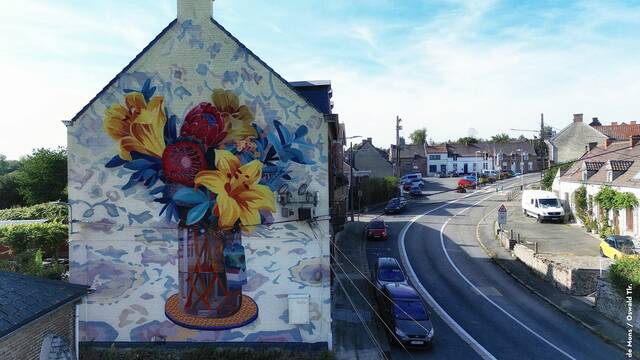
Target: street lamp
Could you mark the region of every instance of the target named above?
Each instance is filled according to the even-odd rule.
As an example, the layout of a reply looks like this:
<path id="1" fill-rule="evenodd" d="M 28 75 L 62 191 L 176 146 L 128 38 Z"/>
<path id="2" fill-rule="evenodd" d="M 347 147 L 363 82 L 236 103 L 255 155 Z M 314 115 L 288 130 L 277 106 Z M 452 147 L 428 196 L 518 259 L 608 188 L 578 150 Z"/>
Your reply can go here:
<path id="1" fill-rule="evenodd" d="M 355 221 L 354 220 L 353 201 L 353 175 L 354 161 L 355 157 L 353 151 L 353 144 L 350 140 L 349 155 L 350 176 L 349 189 L 349 205 L 351 222 Z M 345 139 L 353 139 L 360 138 L 363 136 L 357 135 L 355 136 L 351 136 Z"/>

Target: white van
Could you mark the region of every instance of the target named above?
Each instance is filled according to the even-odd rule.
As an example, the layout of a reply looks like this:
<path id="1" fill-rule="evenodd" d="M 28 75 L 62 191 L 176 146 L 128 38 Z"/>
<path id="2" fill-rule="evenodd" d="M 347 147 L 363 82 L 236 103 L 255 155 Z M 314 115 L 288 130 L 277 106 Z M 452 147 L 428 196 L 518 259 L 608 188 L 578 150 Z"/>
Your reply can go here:
<path id="1" fill-rule="evenodd" d="M 565 213 L 561 203 L 557 196 L 553 192 L 538 190 L 524 190 L 522 197 L 522 210 L 525 216 L 531 216 L 537 218 L 538 222 L 542 222 L 546 220 L 555 220 L 564 222 Z"/>
<path id="2" fill-rule="evenodd" d="M 414 173 L 412 174 L 407 174 L 403 175 L 400 179 L 400 183 L 403 185 L 409 184 L 412 185 L 416 185 L 423 189 L 424 185 L 424 182 L 421 173 Z"/>

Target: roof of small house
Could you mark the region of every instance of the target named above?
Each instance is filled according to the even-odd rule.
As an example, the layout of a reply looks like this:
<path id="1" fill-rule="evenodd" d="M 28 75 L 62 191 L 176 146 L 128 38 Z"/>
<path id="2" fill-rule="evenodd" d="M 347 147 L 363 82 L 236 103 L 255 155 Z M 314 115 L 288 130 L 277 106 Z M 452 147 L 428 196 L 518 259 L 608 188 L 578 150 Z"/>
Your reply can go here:
<path id="1" fill-rule="evenodd" d="M 87 294 L 89 290 L 88 286 L 73 284 L 62 281 L 51 280 L 10 272 L 0 271 L 0 338 L 14 331 L 36 319 L 68 303 L 76 300 Z"/>
<path id="2" fill-rule="evenodd" d="M 640 161 L 632 161 L 640 157 L 640 146 L 629 147 L 629 141 L 615 141 L 606 147 L 602 146 L 598 146 L 585 153 L 582 158 L 576 161 L 561 177 L 561 181 L 582 182 L 582 176 L 583 162 L 585 167 L 590 166 L 594 169 L 595 173 L 587 179 L 586 183 L 603 184 L 609 184 L 614 186 L 633 187 L 640 187 Z M 623 173 L 613 179 L 613 181 L 607 182 L 607 172 L 610 170 Z M 602 163 L 607 165 L 596 168 L 593 163 Z"/>
<path id="3" fill-rule="evenodd" d="M 623 140 L 635 135 L 640 135 L 640 124 L 638 124 L 634 121 L 631 121 L 628 125 L 623 122 L 619 124 L 617 123 L 612 123 L 609 125 L 590 125 L 595 129 L 612 139 Z"/>

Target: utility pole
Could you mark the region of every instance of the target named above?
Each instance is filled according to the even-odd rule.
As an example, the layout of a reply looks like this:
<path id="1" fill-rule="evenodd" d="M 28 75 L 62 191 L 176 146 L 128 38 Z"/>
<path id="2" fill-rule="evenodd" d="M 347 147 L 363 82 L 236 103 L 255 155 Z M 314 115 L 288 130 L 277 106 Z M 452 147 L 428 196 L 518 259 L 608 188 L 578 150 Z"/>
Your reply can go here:
<path id="1" fill-rule="evenodd" d="M 400 177 L 400 171 L 401 167 L 400 166 L 400 136 L 399 134 L 402 127 L 400 124 L 402 120 L 397 115 L 396 120 L 396 175 L 399 179 Z"/>
<path id="2" fill-rule="evenodd" d="M 540 127 L 540 134 L 542 163 L 541 175 L 541 179 L 543 178 L 546 165 L 545 159 L 545 155 L 548 150 L 544 140 L 545 140 L 544 118 L 544 114 L 542 113 L 541 112 Z"/>
<path id="3" fill-rule="evenodd" d="M 353 166 L 354 166 L 353 162 L 354 158 L 353 149 L 353 145 L 351 141 L 350 140 L 349 155 L 350 159 L 349 164 L 350 168 L 349 197 L 349 205 L 351 222 L 355 221 L 354 220 L 354 214 L 353 197 L 354 185 L 353 178 L 354 180 L 353 173 Z"/>

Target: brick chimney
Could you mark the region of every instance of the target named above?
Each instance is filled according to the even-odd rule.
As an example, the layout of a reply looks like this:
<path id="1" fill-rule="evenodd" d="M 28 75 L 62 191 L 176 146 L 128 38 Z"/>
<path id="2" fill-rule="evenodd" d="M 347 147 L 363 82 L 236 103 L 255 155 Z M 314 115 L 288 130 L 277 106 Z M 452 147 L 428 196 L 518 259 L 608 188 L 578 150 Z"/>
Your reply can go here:
<path id="1" fill-rule="evenodd" d="M 573 117 L 573 122 L 575 123 L 579 122 L 583 122 L 583 114 L 574 114 Z"/>
<path id="2" fill-rule="evenodd" d="M 636 125 L 636 121 L 630 121 L 629 124 L 632 125 Z"/>
<path id="3" fill-rule="evenodd" d="M 212 16 L 213 7 L 212 0 L 177 0 L 177 18 L 179 22 L 183 22 L 191 19 L 194 23 L 203 23 L 208 21 Z"/>
<path id="4" fill-rule="evenodd" d="M 629 145 L 632 149 L 633 148 L 640 142 L 640 135 L 631 135 L 629 139 Z"/>
<path id="5" fill-rule="evenodd" d="M 370 144 L 372 144 L 372 139 L 373 138 L 369 137 L 366 139 L 366 143 L 367 142 Z"/>
<path id="6" fill-rule="evenodd" d="M 618 124 L 618 122 L 611 122 L 612 127 L 613 126 L 617 126 Z"/>

